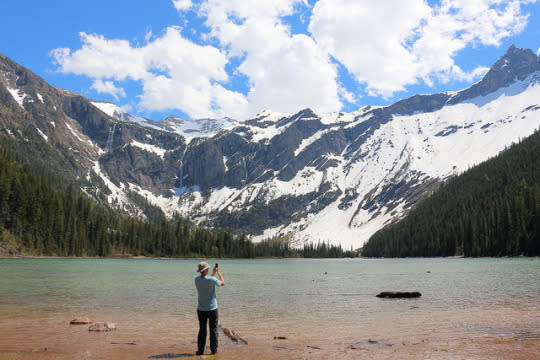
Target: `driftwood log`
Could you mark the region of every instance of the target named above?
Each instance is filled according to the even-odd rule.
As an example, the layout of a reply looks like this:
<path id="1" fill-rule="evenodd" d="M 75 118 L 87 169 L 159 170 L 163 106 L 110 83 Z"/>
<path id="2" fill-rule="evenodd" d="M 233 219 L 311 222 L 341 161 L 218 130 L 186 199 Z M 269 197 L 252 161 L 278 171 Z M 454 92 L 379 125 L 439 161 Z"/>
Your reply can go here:
<path id="1" fill-rule="evenodd" d="M 70 321 L 71 326 L 72 325 L 82 325 L 93 324 L 93 320 L 92 320 L 88 318 L 77 318 Z"/>
<path id="2" fill-rule="evenodd" d="M 382 292 L 375 296 L 377 297 L 382 298 L 413 298 L 420 297 L 422 293 L 415 291 L 413 292 Z"/>
<path id="3" fill-rule="evenodd" d="M 248 344 L 248 342 L 241 337 L 240 336 L 239 334 L 234 331 L 234 330 L 223 327 L 220 323 L 218 326 L 223 332 L 226 336 L 227 336 L 233 341 L 237 343 L 239 343 Z"/>

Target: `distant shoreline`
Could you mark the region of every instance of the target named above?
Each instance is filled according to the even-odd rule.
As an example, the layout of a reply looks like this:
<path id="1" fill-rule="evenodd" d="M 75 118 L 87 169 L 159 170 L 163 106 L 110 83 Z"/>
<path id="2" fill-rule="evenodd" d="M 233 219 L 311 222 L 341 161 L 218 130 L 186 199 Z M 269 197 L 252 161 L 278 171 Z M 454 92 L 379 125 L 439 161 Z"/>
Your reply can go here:
<path id="1" fill-rule="evenodd" d="M 347 257 L 334 258 L 324 257 L 265 257 L 243 258 L 221 258 L 201 256 L 199 257 L 150 257 L 144 256 L 122 255 L 99 257 L 101 256 L 67 256 L 45 255 L 10 255 L 0 254 L 0 259 L 118 259 L 141 260 L 197 260 L 204 259 L 227 260 L 246 260 L 269 259 L 428 259 L 432 258 L 455 259 L 468 259 L 491 258 L 539 258 L 539 256 L 527 256 L 523 255 L 517 256 L 508 256 L 494 257 L 490 256 L 482 257 L 466 257 L 462 255 L 451 256 L 427 257 L 382 257 L 378 258 L 357 256 L 359 257 Z"/>

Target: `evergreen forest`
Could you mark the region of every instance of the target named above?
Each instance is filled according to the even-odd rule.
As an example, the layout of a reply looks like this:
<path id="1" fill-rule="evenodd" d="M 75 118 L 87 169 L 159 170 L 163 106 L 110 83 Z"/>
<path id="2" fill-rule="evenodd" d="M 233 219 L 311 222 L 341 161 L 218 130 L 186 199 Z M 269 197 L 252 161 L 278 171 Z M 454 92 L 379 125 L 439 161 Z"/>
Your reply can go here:
<path id="1" fill-rule="evenodd" d="M 422 202 L 400 221 L 387 226 L 372 236 L 362 249 L 362 255 L 368 257 L 412 257 L 457 256 L 463 255 L 467 257 L 492 256 L 540 256 L 540 130 L 534 134 L 509 148 L 494 158 L 471 169 L 459 176 L 453 177 L 434 194 Z"/>
<path id="2" fill-rule="evenodd" d="M 178 216 L 168 220 L 156 207 L 153 216 L 145 218 L 133 218 L 98 203 L 79 190 L 75 185 L 63 182 L 39 165 L 26 163 L 20 156 L 5 147 L 0 147 L 0 248 L 9 248 L 12 255 L 97 256 L 105 257 L 112 256 L 188 257 L 243 258 L 266 257 L 347 257 L 356 255 L 351 251 L 345 251 L 340 247 L 323 243 L 307 244 L 302 248 L 292 248 L 287 239 L 274 239 L 253 244 L 245 235 L 234 234 L 229 230 L 212 230 L 197 226 Z"/>

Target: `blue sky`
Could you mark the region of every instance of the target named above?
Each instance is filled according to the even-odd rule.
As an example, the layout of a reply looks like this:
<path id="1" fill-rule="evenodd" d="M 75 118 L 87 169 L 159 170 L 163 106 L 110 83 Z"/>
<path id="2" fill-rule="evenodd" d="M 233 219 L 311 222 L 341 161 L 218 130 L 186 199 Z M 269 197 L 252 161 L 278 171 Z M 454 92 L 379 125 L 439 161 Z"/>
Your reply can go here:
<path id="1" fill-rule="evenodd" d="M 158 0 L 151 1 L 125 0 L 84 2 L 51 0 L 45 2 L 31 0 L 5 3 L 2 10 L 0 52 L 33 71 L 50 83 L 97 100 L 112 101 L 132 113 L 158 120 L 172 114 L 187 118 L 228 117 L 244 120 L 264 110 L 290 113 L 308 107 L 320 112 L 351 111 L 365 105 L 385 105 L 415 94 L 462 89 L 477 81 L 511 44 L 538 52 L 540 47 L 540 5 L 534 0 L 447 0 L 435 1 L 413 0 Z"/>

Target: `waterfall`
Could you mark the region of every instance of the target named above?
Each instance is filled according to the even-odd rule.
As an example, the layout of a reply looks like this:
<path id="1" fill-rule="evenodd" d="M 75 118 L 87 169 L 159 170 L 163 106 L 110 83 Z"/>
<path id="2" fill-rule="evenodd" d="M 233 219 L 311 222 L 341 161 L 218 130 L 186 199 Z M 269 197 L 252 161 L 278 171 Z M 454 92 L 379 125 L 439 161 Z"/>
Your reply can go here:
<path id="1" fill-rule="evenodd" d="M 106 146 L 107 151 L 110 151 L 112 148 L 114 139 L 114 135 L 116 127 L 117 124 L 115 122 L 111 127 L 109 131 L 108 137 L 107 141 Z"/>

